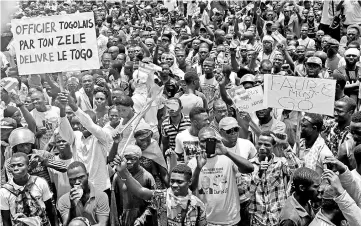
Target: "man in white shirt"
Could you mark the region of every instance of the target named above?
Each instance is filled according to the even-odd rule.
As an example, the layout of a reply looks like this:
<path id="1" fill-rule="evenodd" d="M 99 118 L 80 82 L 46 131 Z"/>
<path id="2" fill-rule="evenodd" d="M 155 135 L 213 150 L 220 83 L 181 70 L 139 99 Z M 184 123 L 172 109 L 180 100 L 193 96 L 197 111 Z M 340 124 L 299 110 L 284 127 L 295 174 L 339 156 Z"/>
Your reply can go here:
<path id="1" fill-rule="evenodd" d="M 66 94 L 61 93 L 59 96 L 60 101 L 68 102 L 69 105 L 72 109 L 82 125 L 88 132 L 73 131 L 65 115 L 63 118 L 59 128 L 59 133 L 65 140 L 69 140 L 72 145 L 73 155 L 74 160 L 84 163 L 89 173 L 89 180 L 98 191 L 105 191 L 109 196 L 111 187 L 107 163 L 107 156 L 113 142 L 112 138 L 107 130 L 95 124 L 95 113 L 91 111 L 82 111 L 75 103 L 73 98 Z"/>
<path id="2" fill-rule="evenodd" d="M 206 58 L 203 63 L 203 68 L 204 74 L 203 74 L 199 77 L 200 81 L 200 85 L 202 93 L 206 96 L 208 108 L 210 115 L 213 111 L 213 102 L 220 97 L 219 85 L 217 79 L 216 81 L 215 76 L 213 72 L 215 64 L 215 63 L 212 58 Z"/>
<path id="3" fill-rule="evenodd" d="M 305 162 L 304 166 L 316 171 L 320 175 L 322 174 L 324 167 L 323 168 L 324 161 L 326 157 L 332 157 L 333 155 L 329 148 L 327 146 L 324 139 L 323 139 L 320 134 L 323 124 L 323 120 L 321 115 L 310 113 L 306 113 L 304 117 L 302 118 L 301 123 L 301 135 L 299 155 L 300 159 Z M 296 150 L 296 144 L 294 150 Z"/>
<path id="4" fill-rule="evenodd" d="M 94 87 L 94 83 L 92 75 L 88 74 L 89 75 L 84 75 L 81 79 L 81 83 L 82 87 L 79 91 L 75 92 L 76 101 L 79 108 L 80 108 L 84 111 L 91 110 L 93 110 L 94 104 L 93 95 Z"/>
<path id="5" fill-rule="evenodd" d="M 24 153 L 18 152 L 13 154 L 10 160 L 10 166 L 13 179 L 11 180 L 0 189 L 0 206 L 2 221 L 5 225 L 16 225 L 15 222 L 16 217 L 23 218 L 22 214 L 26 214 L 24 218 L 33 217 L 39 217 L 43 224 L 41 225 L 50 225 L 55 226 L 56 217 L 53 213 L 53 207 L 51 199 L 53 197 L 48 184 L 45 179 L 37 176 L 31 176 L 28 174 L 29 166 L 29 157 Z M 28 190 L 23 196 L 27 194 L 32 196 L 26 202 L 22 202 L 23 208 L 20 207 L 17 200 L 21 194 L 19 196 L 15 196 L 16 192 L 23 191 L 26 187 Z M 19 211 L 18 208 L 23 209 L 23 211 Z M 31 211 L 24 211 L 24 209 L 28 209 Z"/>
<path id="6" fill-rule="evenodd" d="M 253 158 L 257 155 L 257 151 L 253 143 L 246 139 L 239 138 L 239 127 L 238 123 L 236 119 L 232 117 L 226 117 L 221 119 L 219 123 L 219 131 L 222 138 L 222 142 L 228 151 L 236 154 L 248 160 Z M 240 212 L 241 218 L 240 225 L 249 225 L 250 219 L 247 206 L 249 205 L 249 197 L 251 196 L 246 194 L 246 190 L 244 186 L 246 183 L 246 181 L 250 181 L 250 175 L 237 172 L 236 175 L 240 204 Z"/>
<path id="7" fill-rule="evenodd" d="M 190 112 L 189 116 L 191 123 L 191 127 L 183 131 L 176 136 L 175 141 L 175 152 L 178 156 L 178 162 L 187 162 L 197 153 L 199 149 L 199 145 L 198 134 L 200 130 L 204 127 L 209 125 L 209 116 L 206 109 L 198 107 L 194 107 Z"/>
<path id="8" fill-rule="evenodd" d="M 315 49 L 315 42 L 314 40 L 309 38 L 308 35 L 308 33 L 309 29 L 307 24 L 303 24 L 301 28 L 301 37 L 302 38 L 298 39 L 299 45 L 307 47 L 306 48 L 306 50 L 309 49 Z"/>
<path id="9" fill-rule="evenodd" d="M 46 149 L 46 147 L 54 133 L 55 129 L 58 127 L 60 115 L 60 111 L 58 107 L 47 105 L 45 103 L 45 95 L 41 92 L 37 91 L 32 93 L 31 98 L 33 104 L 35 108 L 30 112 L 36 123 L 37 128 L 36 137 L 40 139 L 40 149 L 42 150 Z"/>
<path id="10" fill-rule="evenodd" d="M 253 172 L 253 167 L 252 163 L 238 155 L 230 151 L 218 140 L 217 140 L 215 131 L 210 127 L 205 127 L 199 131 L 198 136 L 200 143 L 201 152 L 188 163 L 193 172 L 192 188 L 202 188 L 202 181 L 204 185 L 204 182 L 208 176 L 212 184 L 207 190 L 211 191 L 209 188 L 213 191 L 202 195 L 199 189 L 199 198 L 205 203 L 206 207 L 207 222 L 213 225 L 236 225 L 240 220 L 240 208 L 238 191 L 236 181 L 236 175 L 238 172 L 247 173 Z M 207 143 L 212 142 L 216 143 L 213 148 Z"/>

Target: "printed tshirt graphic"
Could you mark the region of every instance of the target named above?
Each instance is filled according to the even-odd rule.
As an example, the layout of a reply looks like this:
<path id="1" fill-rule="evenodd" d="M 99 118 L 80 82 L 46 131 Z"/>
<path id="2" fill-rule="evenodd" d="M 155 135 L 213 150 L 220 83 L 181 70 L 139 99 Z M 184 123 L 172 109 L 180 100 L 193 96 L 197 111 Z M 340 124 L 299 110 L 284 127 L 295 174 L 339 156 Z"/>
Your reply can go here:
<path id="1" fill-rule="evenodd" d="M 183 144 L 184 149 L 186 157 L 187 157 L 188 161 L 193 158 L 199 149 L 199 142 L 197 141 L 184 141 Z"/>

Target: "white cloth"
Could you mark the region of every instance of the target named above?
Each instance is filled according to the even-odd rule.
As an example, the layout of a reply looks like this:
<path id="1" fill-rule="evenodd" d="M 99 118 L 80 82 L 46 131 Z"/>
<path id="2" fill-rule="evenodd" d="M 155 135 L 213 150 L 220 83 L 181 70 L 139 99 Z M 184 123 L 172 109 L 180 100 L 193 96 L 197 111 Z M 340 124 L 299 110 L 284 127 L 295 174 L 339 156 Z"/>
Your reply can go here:
<path id="1" fill-rule="evenodd" d="M 344 10 L 345 20 L 344 24 L 348 25 L 361 24 L 361 6 L 357 0 L 346 0 L 343 2 Z"/>
<path id="2" fill-rule="evenodd" d="M 335 16 L 340 14 L 340 11 L 336 11 L 337 5 L 339 4 L 340 0 L 332 0 L 328 1 L 324 1 L 324 3 L 322 9 L 322 15 L 320 23 L 323 24 L 327 25 L 331 25 L 332 21 L 334 17 Z M 333 4 L 333 8 L 332 10 L 332 6 Z"/>
<path id="3" fill-rule="evenodd" d="M 103 34 L 99 34 L 98 38 L 97 39 L 98 54 L 100 63 L 101 63 L 102 56 L 103 54 L 107 49 L 108 37 L 104 36 Z"/>
<path id="4" fill-rule="evenodd" d="M 93 101 L 93 106 L 95 106 L 94 101 L 95 100 L 89 100 L 89 98 L 85 92 L 83 88 L 82 87 L 79 91 L 75 92 L 75 94 L 77 102 L 78 107 L 82 109 L 81 110 L 85 111 L 89 110 L 93 110 L 93 108 L 90 101 Z"/>

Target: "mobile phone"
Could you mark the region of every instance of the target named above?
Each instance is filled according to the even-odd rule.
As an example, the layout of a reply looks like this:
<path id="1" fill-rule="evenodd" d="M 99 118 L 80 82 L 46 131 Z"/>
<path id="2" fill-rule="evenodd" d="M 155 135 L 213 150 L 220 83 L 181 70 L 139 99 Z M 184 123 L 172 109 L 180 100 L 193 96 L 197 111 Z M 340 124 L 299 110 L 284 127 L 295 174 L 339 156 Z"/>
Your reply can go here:
<path id="1" fill-rule="evenodd" d="M 288 64 L 283 64 L 281 68 L 284 70 L 289 70 L 290 69 L 290 65 Z"/>
<path id="2" fill-rule="evenodd" d="M 212 138 L 208 138 L 206 141 L 206 153 L 209 155 L 215 154 L 216 144 L 216 139 Z"/>

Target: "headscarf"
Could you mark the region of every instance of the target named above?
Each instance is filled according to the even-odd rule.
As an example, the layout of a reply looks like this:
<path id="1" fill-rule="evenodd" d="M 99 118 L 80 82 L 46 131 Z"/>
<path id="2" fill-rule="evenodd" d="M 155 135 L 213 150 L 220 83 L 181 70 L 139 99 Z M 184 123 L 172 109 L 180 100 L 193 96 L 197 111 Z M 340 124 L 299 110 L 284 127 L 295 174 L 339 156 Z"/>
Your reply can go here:
<path id="1" fill-rule="evenodd" d="M 350 48 L 346 50 L 344 54 L 344 56 L 351 55 L 355 55 L 359 57 L 360 55 L 360 51 L 356 48 Z"/>
<path id="2" fill-rule="evenodd" d="M 274 43 L 274 41 L 273 37 L 269 35 L 265 35 L 263 38 L 262 43 L 266 41 L 268 41 L 272 43 L 272 47 Z"/>

